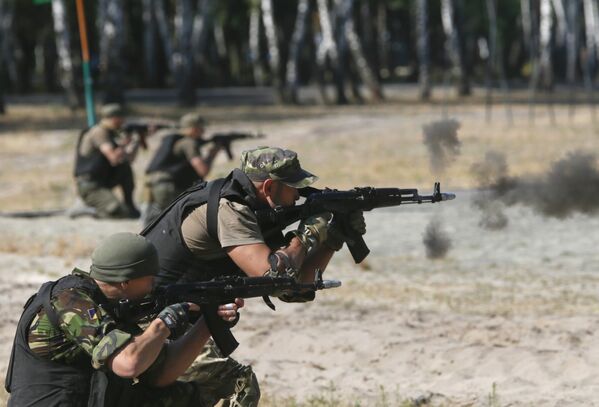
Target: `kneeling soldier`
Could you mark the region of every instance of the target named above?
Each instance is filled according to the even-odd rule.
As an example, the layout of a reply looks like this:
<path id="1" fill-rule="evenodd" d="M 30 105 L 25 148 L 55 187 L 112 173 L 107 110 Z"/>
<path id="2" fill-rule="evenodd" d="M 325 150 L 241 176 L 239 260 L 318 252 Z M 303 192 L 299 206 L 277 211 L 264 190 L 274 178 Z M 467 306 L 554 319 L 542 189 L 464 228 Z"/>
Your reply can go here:
<path id="1" fill-rule="evenodd" d="M 167 306 L 143 331 L 138 325 L 119 320 L 110 311 L 111 305 L 123 299 L 137 300 L 146 297 L 152 291 L 153 277 L 159 269 L 157 252 L 154 246 L 142 236 L 129 233 L 119 233 L 110 237 L 98 246 L 92 255 L 90 273 L 75 269 L 72 274 L 53 282 L 45 283 L 36 295 L 32 296 L 26 304 L 18 325 L 6 379 L 6 388 L 11 394 L 8 406 L 207 406 L 197 383 L 177 380 L 200 353 L 210 334 L 202 317 L 195 323 L 185 335 L 168 342 L 168 337 L 188 327 L 188 310 L 198 310 L 197 305 L 184 303 Z M 244 306 L 241 299 L 235 304 L 222 305 L 218 314 L 225 320 L 233 320 L 239 307 Z"/>

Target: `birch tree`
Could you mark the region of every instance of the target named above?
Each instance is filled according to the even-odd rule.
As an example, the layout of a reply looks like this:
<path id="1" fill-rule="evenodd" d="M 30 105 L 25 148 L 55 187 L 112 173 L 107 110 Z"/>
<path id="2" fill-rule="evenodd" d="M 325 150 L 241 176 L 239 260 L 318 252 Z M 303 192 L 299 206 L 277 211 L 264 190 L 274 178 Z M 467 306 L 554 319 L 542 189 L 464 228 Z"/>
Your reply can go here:
<path id="1" fill-rule="evenodd" d="M 196 101 L 196 97 L 195 88 L 193 80 L 193 59 L 191 45 L 191 36 L 193 28 L 193 17 L 191 4 L 191 0 L 177 0 L 175 10 L 174 28 L 175 32 L 175 44 L 172 57 L 173 61 L 173 72 L 175 79 L 179 104 L 183 106 L 193 106 Z"/>
<path id="2" fill-rule="evenodd" d="M 443 27 L 446 37 L 445 47 L 447 55 L 452 65 L 453 76 L 457 78 L 458 88 L 459 95 L 466 95 L 470 93 L 469 81 L 467 76 L 462 47 L 460 43 L 460 37 L 458 27 L 456 23 L 456 9 L 454 0 L 441 0 L 441 14 Z"/>
<path id="3" fill-rule="evenodd" d="M 219 31 L 218 30 L 214 23 L 214 19 L 216 4 L 216 0 L 198 0 L 191 35 L 191 46 L 194 66 L 203 66 L 206 62 L 204 56 L 205 56 L 208 44 L 209 34 L 211 30 Z"/>
<path id="4" fill-rule="evenodd" d="M 100 0 L 99 5 L 100 51 L 100 69 L 103 80 L 105 94 L 104 95 L 104 103 L 124 103 L 124 66 L 127 59 L 124 55 L 124 39 L 125 37 L 124 26 L 125 21 L 123 0 Z"/>
<path id="5" fill-rule="evenodd" d="M 382 76 L 387 78 L 390 74 L 389 57 L 389 46 L 391 37 L 387 23 L 387 7 L 384 1 L 377 4 L 376 17 L 377 49 L 379 61 L 379 68 Z"/>
<path id="6" fill-rule="evenodd" d="M 298 67 L 301 51 L 305 38 L 306 32 L 307 18 L 309 14 L 310 8 L 309 0 L 299 0 L 298 3 L 296 18 L 294 30 L 289 47 L 289 55 L 286 68 L 285 101 L 292 103 L 298 103 L 298 89 L 299 85 L 298 72 Z"/>
<path id="7" fill-rule="evenodd" d="M 539 66 L 543 88 L 548 89 L 552 88 L 553 84 L 552 48 L 551 45 L 553 22 L 553 18 L 551 0 L 541 0 L 540 7 L 540 49 Z"/>
<path id="8" fill-rule="evenodd" d="M 430 58 L 428 22 L 428 0 L 416 0 L 416 21 L 417 49 L 419 69 L 419 76 L 418 76 L 420 91 L 420 98 L 427 101 L 431 95 L 430 70 Z"/>
<path id="9" fill-rule="evenodd" d="M 65 93 L 68 105 L 71 109 L 75 109 L 79 104 L 75 82 L 70 33 L 66 16 L 65 0 L 52 0 L 52 13 L 57 52 L 60 71 L 60 83 Z"/>
<path id="10" fill-rule="evenodd" d="M 260 25 L 261 13 L 259 0 L 253 0 L 250 4 L 249 38 L 249 56 L 255 85 L 260 86 L 264 86 L 264 70 L 261 59 L 260 40 L 260 32 L 261 34 Z"/>
<path id="11" fill-rule="evenodd" d="M 283 100 L 283 91 L 281 78 L 280 59 L 280 54 L 277 31 L 274 20 L 273 11 L 273 4 L 272 0 L 261 0 L 261 8 L 263 21 L 268 47 L 268 60 L 269 62 L 273 86 L 275 90 L 277 98 L 279 102 Z"/>
<path id="12" fill-rule="evenodd" d="M 343 15 L 343 32 L 353 59 L 357 68 L 358 73 L 362 81 L 369 89 L 374 100 L 382 100 L 383 96 L 378 79 L 374 74 L 364 54 L 360 40 L 355 28 L 353 16 L 353 12 L 354 0 L 344 0 L 341 4 L 342 8 L 341 14 Z"/>
<path id="13" fill-rule="evenodd" d="M 157 30 L 157 25 L 154 10 L 154 0 L 142 0 L 143 43 L 144 55 L 144 67 L 147 81 L 152 85 L 155 85 L 159 82 L 158 77 L 158 72 L 156 67 L 156 63 L 158 59 L 158 54 L 156 46 Z"/>

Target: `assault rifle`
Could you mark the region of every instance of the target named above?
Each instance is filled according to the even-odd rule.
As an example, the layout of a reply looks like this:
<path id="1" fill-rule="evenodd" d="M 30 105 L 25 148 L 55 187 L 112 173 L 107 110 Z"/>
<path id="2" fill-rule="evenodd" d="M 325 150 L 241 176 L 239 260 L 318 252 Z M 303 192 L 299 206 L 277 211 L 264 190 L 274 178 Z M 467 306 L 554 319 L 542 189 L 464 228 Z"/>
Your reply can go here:
<path id="1" fill-rule="evenodd" d="M 282 230 L 295 222 L 320 213 L 327 212 L 333 213 L 333 222 L 339 226 L 346 239 L 347 245 L 355 262 L 359 263 L 366 258 L 370 251 L 361 235 L 354 233 L 348 223 L 348 217 L 350 213 L 358 210 L 369 211 L 378 208 L 410 204 L 433 203 L 455 199 L 455 195 L 451 193 L 440 193 L 440 183 L 436 182 L 432 195 L 419 195 L 417 189 L 359 187 L 346 191 L 342 191 L 326 188 L 322 190 L 311 187 L 299 189 L 300 195 L 306 198 L 303 204 L 290 207 L 281 207 L 256 211 L 258 222 L 264 230 L 276 229 Z"/>
<path id="2" fill-rule="evenodd" d="M 266 303 L 271 309 L 275 309 L 269 297 L 284 294 L 313 293 L 317 291 L 341 286 L 341 282 L 336 280 L 323 280 L 321 271 L 317 270 L 315 281 L 311 283 L 300 283 L 290 277 L 253 277 L 225 276 L 209 281 L 190 283 L 181 283 L 158 287 L 150 298 L 138 301 L 122 300 L 115 304 L 106 306 L 119 321 L 141 322 L 152 320 L 168 305 L 184 302 L 194 303 L 200 306 L 201 312 L 215 342 L 223 354 L 227 356 L 237 348 L 238 343 L 230 331 L 231 324 L 225 321 L 217 315 L 218 306 L 222 304 L 233 303 L 236 298 L 251 298 L 262 297 Z"/>
<path id="3" fill-rule="evenodd" d="M 135 134 L 138 138 L 139 145 L 145 150 L 147 149 L 146 137 L 159 130 L 166 128 L 171 128 L 175 127 L 175 124 L 167 121 L 145 120 L 141 119 L 138 120 L 133 120 L 125 122 L 121 127 L 121 131 L 125 133 L 129 137 Z"/>
<path id="4" fill-rule="evenodd" d="M 230 132 L 226 133 L 218 133 L 214 134 L 211 138 L 206 140 L 206 142 L 212 142 L 223 147 L 230 161 L 234 159 L 231 149 L 232 142 L 245 139 L 257 139 L 264 138 L 264 135 L 260 134 L 256 134 L 236 132 Z"/>

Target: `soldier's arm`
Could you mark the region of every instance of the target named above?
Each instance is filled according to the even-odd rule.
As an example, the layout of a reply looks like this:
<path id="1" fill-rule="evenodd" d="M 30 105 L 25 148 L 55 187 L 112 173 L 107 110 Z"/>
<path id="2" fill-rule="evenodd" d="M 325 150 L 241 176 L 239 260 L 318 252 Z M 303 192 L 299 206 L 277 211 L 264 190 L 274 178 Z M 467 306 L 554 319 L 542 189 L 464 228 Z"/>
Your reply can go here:
<path id="1" fill-rule="evenodd" d="M 161 351 L 170 333 L 170 331 L 162 320 L 156 318 L 147 328 L 142 334 L 134 337 L 124 346 L 108 359 L 107 364 L 111 371 L 120 377 L 129 378 L 135 378 L 139 376 L 149 368 L 157 358 Z"/>
<path id="2" fill-rule="evenodd" d="M 213 161 L 216 155 L 220 149 L 220 146 L 214 145 L 210 150 L 208 154 L 205 158 L 201 158 L 199 155 L 189 159 L 191 165 L 199 176 L 203 178 L 206 178 L 212 166 Z"/>
<path id="3" fill-rule="evenodd" d="M 121 147 L 114 147 L 109 143 L 102 143 L 99 148 L 102 153 L 108 160 L 112 166 L 116 166 L 120 164 L 124 161 L 126 155 L 125 150 Z"/>

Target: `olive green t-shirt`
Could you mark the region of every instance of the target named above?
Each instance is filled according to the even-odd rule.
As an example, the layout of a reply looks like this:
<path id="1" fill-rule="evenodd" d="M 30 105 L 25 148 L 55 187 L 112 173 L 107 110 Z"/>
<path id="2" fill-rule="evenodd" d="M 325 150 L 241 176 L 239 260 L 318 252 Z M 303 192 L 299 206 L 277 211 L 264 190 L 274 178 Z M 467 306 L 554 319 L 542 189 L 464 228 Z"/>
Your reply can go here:
<path id="1" fill-rule="evenodd" d="M 86 134 L 84 134 L 79 147 L 79 153 L 83 156 L 89 156 L 94 150 L 98 150 L 102 144 L 108 143 L 112 145 L 112 144 L 117 133 L 100 125 L 96 125 L 89 129 Z"/>
<path id="2" fill-rule="evenodd" d="M 195 256 L 208 260 L 225 257 L 227 254 L 223 248 L 242 245 L 264 243 L 264 239 L 261 232 L 254 212 L 247 206 L 221 198 L 219 203 L 218 222 L 218 236 L 221 244 L 209 236 L 207 228 L 207 219 L 206 215 L 207 205 L 202 205 L 193 210 L 184 220 L 181 228 L 183 239 L 190 250 Z"/>

